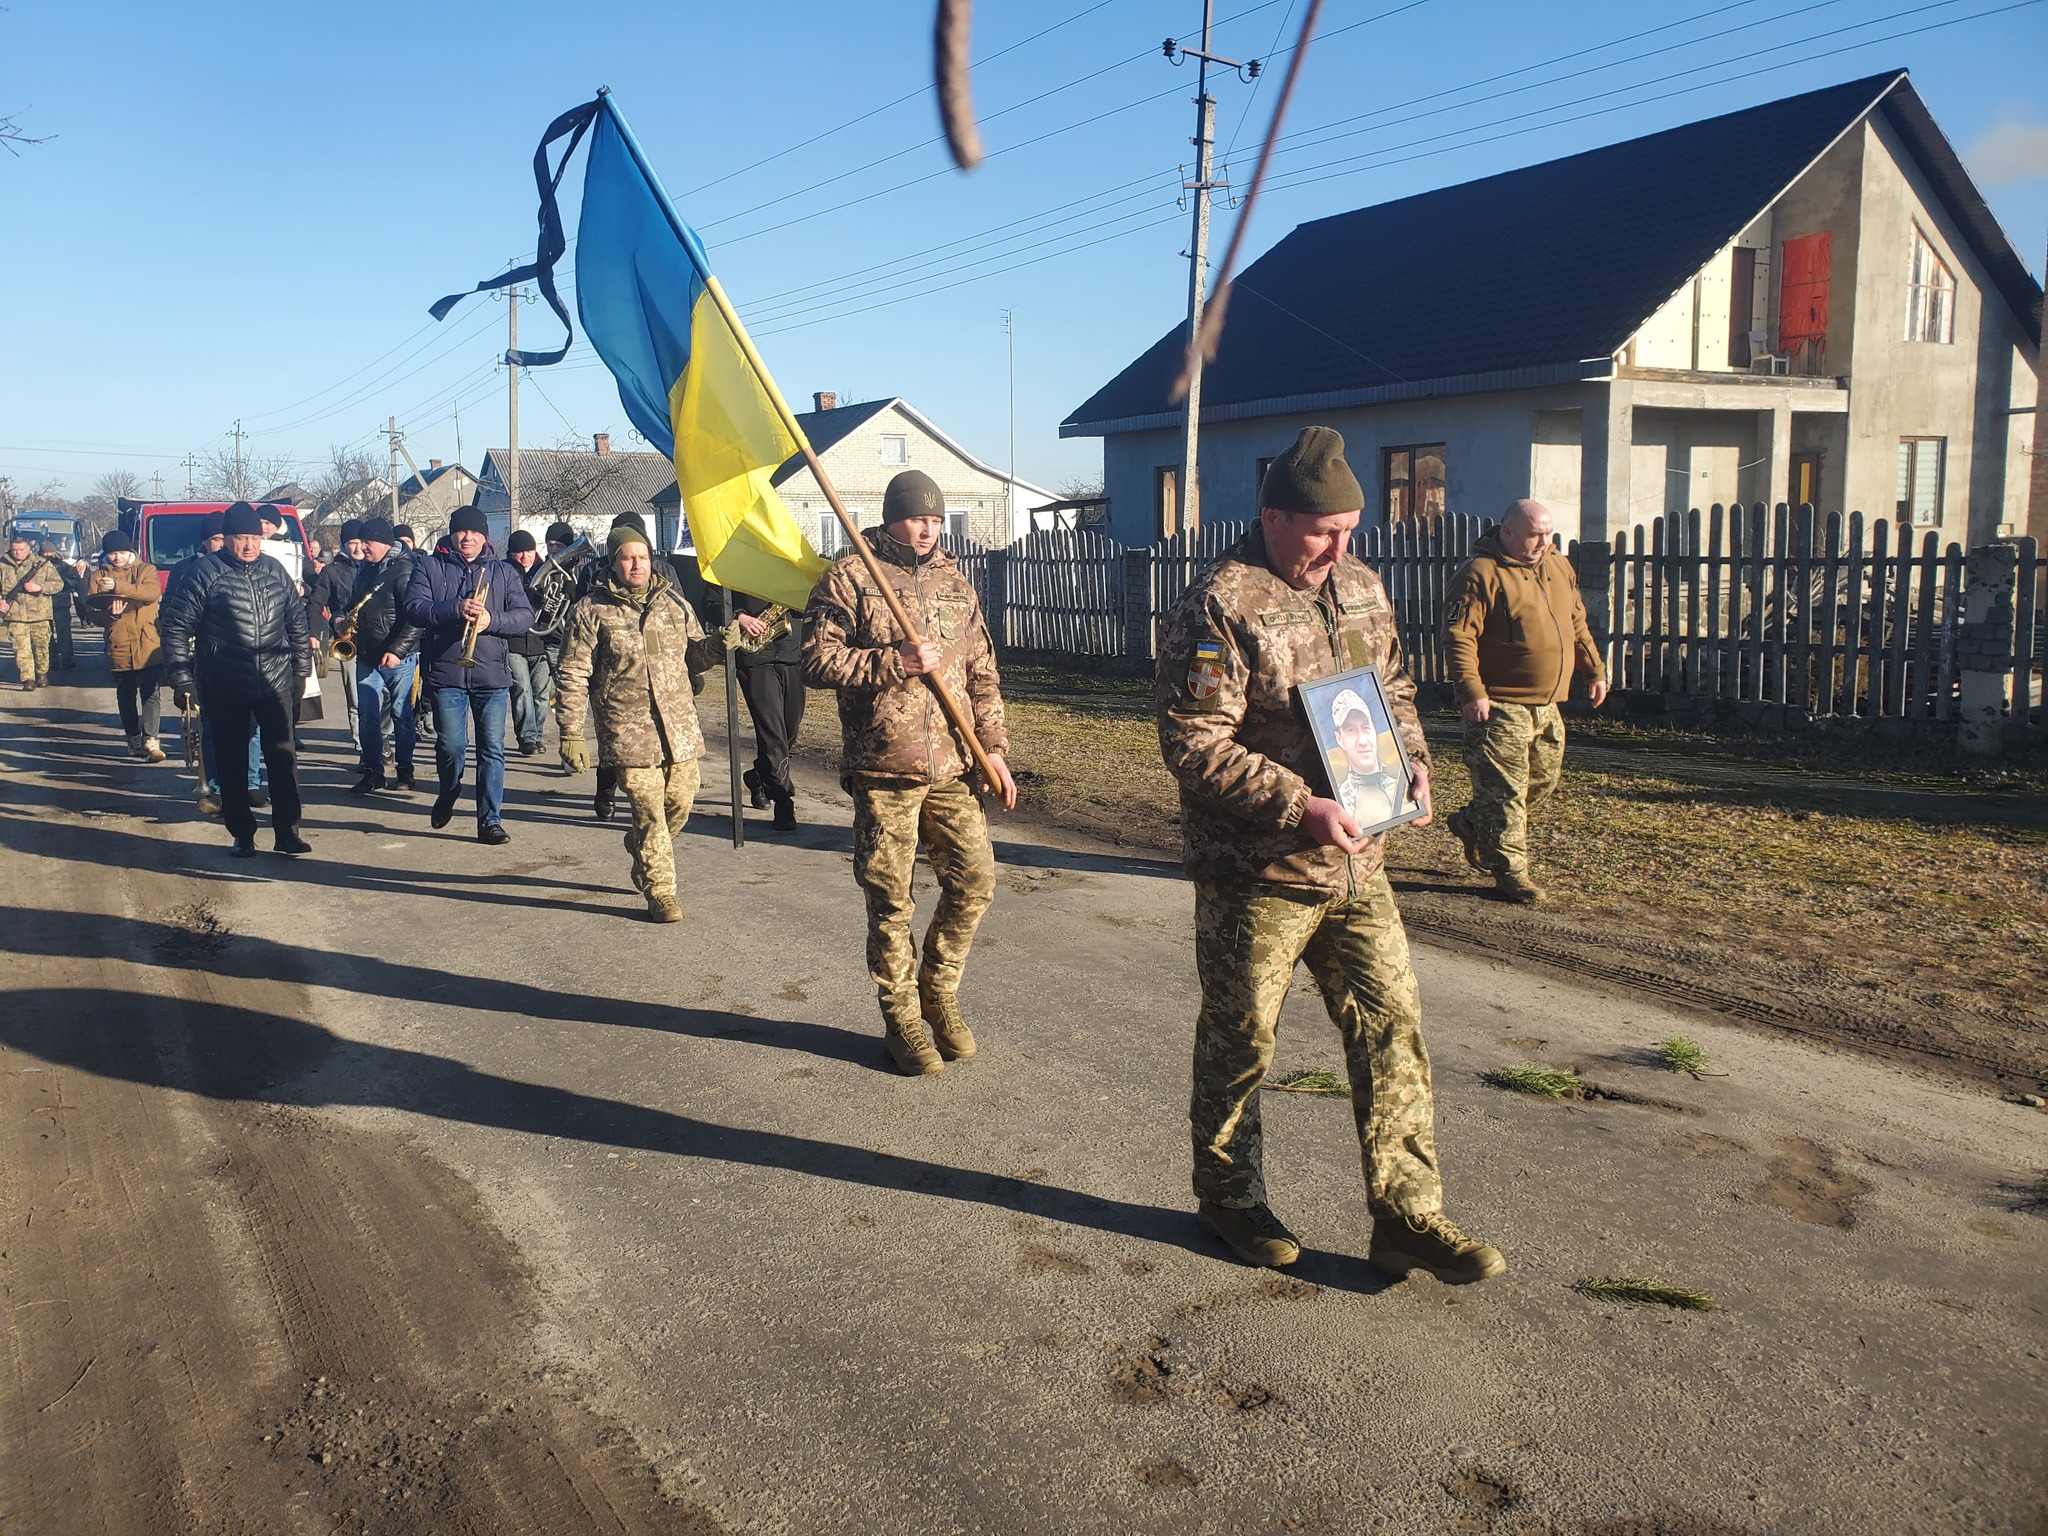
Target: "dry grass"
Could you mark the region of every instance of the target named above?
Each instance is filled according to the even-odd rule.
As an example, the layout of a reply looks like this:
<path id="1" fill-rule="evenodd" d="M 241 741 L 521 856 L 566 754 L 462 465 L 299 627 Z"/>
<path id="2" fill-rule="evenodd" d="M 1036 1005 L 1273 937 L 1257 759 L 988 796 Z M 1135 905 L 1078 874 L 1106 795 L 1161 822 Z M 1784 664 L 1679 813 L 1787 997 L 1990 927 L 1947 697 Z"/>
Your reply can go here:
<path id="1" fill-rule="evenodd" d="M 1266 1089 L 1325 1096 L 1348 1096 L 1351 1090 L 1348 1080 L 1340 1073 L 1327 1069 L 1303 1069 L 1269 1080 L 1262 1085 Z"/>

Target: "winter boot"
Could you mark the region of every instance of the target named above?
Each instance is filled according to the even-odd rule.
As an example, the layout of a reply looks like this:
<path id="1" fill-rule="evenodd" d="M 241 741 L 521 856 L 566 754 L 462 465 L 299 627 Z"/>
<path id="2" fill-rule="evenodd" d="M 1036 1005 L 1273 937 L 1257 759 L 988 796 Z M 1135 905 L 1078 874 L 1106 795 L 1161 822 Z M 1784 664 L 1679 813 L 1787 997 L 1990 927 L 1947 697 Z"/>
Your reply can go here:
<path id="1" fill-rule="evenodd" d="M 1264 1204 L 1248 1207 L 1227 1207 L 1204 1201 L 1198 1206 L 1197 1219 L 1199 1224 L 1218 1237 L 1245 1263 L 1258 1267 L 1284 1267 L 1297 1261 L 1300 1253 L 1299 1241 Z"/>
<path id="2" fill-rule="evenodd" d="M 942 1071 L 945 1062 L 930 1040 L 916 998 L 900 999 L 891 997 L 882 1003 L 885 1026 L 885 1048 L 897 1070 L 906 1075 L 928 1075 Z"/>
<path id="3" fill-rule="evenodd" d="M 920 995 L 922 1017 L 929 1030 L 933 1042 L 941 1056 L 949 1062 L 971 1059 L 976 1052 L 976 1042 L 960 1011 L 956 995 L 939 993 L 921 984 Z"/>
<path id="4" fill-rule="evenodd" d="M 647 899 L 649 916 L 650 921 L 664 924 L 681 922 L 683 914 L 673 893 L 667 894 L 650 894 Z"/>
<path id="5" fill-rule="evenodd" d="M 751 807 L 755 809 L 767 809 L 770 804 L 770 792 L 761 780 L 757 770 L 749 768 L 742 773 L 743 785 L 749 791 Z"/>
<path id="6" fill-rule="evenodd" d="M 1437 1212 L 1421 1217 L 1382 1217 L 1375 1219 L 1370 1252 L 1370 1264 L 1383 1275 L 1398 1278 L 1420 1268 L 1447 1284 L 1470 1283 L 1503 1273 L 1508 1266 L 1498 1249 L 1464 1233 L 1456 1224 Z"/>
<path id="7" fill-rule="evenodd" d="M 1545 902 L 1547 893 L 1531 881 L 1526 872 L 1511 872 L 1496 874 L 1496 892 L 1503 899 L 1517 904 L 1534 905 Z"/>
<path id="8" fill-rule="evenodd" d="M 1468 806 L 1452 814 L 1446 821 L 1446 827 L 1458 840 L 1462 847 L 1464 860 L 1469 867 L 1484 874 L 1487 870 L 1479 855 L 1476 829 L 1471 824 Z"/>
<path id="9" fill-rule="evenodd" d="M 167 756 L 156 737 L 143 737 L 141 756 L 149 763 L 156 764 L 166 761 Z"/>
<path id="10" fill-rule="evenodd" d="M 773 829 L 780 831 L 791 831 L 796 829 L 798 824 L 794 806 L 794 794 L 784 794 L 774 798 Z"/>

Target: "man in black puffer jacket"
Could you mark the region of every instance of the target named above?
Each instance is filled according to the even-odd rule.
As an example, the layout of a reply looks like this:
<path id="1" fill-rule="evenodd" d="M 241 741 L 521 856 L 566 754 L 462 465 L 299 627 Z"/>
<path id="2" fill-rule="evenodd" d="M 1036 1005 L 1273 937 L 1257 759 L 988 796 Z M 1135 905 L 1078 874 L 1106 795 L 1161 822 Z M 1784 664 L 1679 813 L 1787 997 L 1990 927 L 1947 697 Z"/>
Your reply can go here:
<path id="1" fill-rule="evenodd" d="M 301 803 L 296 780 L 292 708 L 302 694 L 312 666 L 304 602 L 289 572 L 262 552 L 261 526 L 252 507 L 239 503 L 224 515 L 224 548 L 202 560 L 166 604 L 160 624 L 167 675 L 180 709 L 196 690 L 221 761 L 238 764 L 244 758 L 252 731 L 260 733 L 262 754 L 270 775 L 273 829 L 276 851 L 295 854 L 311 851 L 299 834 Z M 253 856 L 256 822 L 243 776 L 229 772 L 220 786 L 224 818 L 233 836 L 235 857 Z"/>
<path id="2" fill-rule="evenodd" d="M 357 570 L 346 610 L 357 610 L 353 633 L 357 653 L 355 666 L 361 777 L 349 792 L 358 797 L 389 786 L 407 794 L 413 792 L 416 739 L 415 684 L 419 630 L 405 621 L 403 598 L 411 578 L 414 556 L 398 543 L 389 520 L 378 516 L 362 523 L 364 562 Z M 383 730 L 387 718 L 392 726 L 396 763 L 395 780 L 388 786 L 383 771 Z"/>

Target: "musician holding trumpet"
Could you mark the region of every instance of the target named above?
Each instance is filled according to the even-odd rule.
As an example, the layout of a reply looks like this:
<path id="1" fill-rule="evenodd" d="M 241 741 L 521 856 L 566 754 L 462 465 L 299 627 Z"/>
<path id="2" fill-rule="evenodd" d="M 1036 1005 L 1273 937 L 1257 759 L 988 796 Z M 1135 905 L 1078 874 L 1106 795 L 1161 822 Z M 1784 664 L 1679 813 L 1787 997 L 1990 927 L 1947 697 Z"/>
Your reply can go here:
<path id="1" fill-rule="evenodd" d="M 452 514 L 447 541 L 431 556 L 416 558 L 403 603 L 408 622 L 425 632 L 420 649 L 426 667 L 425 688 L 433 715 L 439 790 L 429 821 L 436 830 L 449 824 L 460 794 L 472 728 L 475 736 L 477 840 L 493 846 L 511 841 L 502 821 L 505 733 L 512 676 L 507 657 L 507 637 L 528 633 L 534 617 L 521 572 L 490 550 L 484 513 L 468 504 Z"/>

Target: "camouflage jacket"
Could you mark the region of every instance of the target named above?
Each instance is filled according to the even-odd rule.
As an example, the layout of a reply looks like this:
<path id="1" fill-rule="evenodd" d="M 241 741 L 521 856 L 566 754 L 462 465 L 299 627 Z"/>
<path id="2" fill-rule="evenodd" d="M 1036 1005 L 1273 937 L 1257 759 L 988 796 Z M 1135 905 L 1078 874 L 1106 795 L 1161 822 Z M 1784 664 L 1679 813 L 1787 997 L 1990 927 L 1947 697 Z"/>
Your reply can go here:
<path id="1" fill-rule="evenodd" d="M 692 677 L 719 664 L 723 645 L 709 636 L 666 574 L 657 566 L 642 601 L 611 577 L 600 578 L 570 612 L 555 691 L 557 723 L 563 736 L 583 734 L 586 692 L 595 721 L 599 761 L 607 766 L 650 767 L 702 757 L 703 740 L 694 704 Z"/>
<path id="2" fill-rule="evenodd" d="M 47 622 L 53 620 L 53 598 L 65 595 L 66 587 L 62 575 L 55 564 L 39 553 L 32 551 L 25 560 L 16 563 L 4 553 L 5 545 L 0 545 L 0 599 L 9 599 L 9 609 L 0 622 L 15 623 Z M 40 594 L 17 590 L 30 581 L 42 587 Z"/>
<path id="3" fill-rule="evenodd" d="M 1298 684 L 1369 664 L 1377 666 L 1401 742 L 1412 761 L 1426 766 L 1428 753 L 1414 705 L 1415 687 L 1403 664 L 1392 609 L 1377 575 L 1349 554 L 1317 591 L 1296 591 L 1273 572 L 1266 560 L 1263 532 L 1256 527 L 1189 588 L 1164 620 L 1157 669 L 1158 722 L 1164 761 L 1180 787 L 1185 867 L 1196 881 L 1223 884 L 1253 881 L 1296 887 L 1328 897 L 1347 894 L 1383 861 L 1384 836 L 1376 837 L 1356 856 L 1317 843 L 1298 828 L 1309 798 L 1331 794 L 1317 745 L 1294 692 Z"/>
<path id="4" fill-rule="evenodd" d="M 839 559 L 815 588 L 804 622 L 803 679 L 810 687 L 836 689 L 843 738 L 842 779 L 889 779 L 936 783 L 962 776 L 969 763 L 928 684 L 904 671 L 898 648 L 903 639 L 877 586 L 856 553 Z M 921 560 L 906 547 L 879 530 L 869 541 L 905 611 L 942 650 L 939 676 L 970 716 L 985 751 L 1008 753 L 997 664 L 975 590 L 950 554 L 936 548 Z"/>

